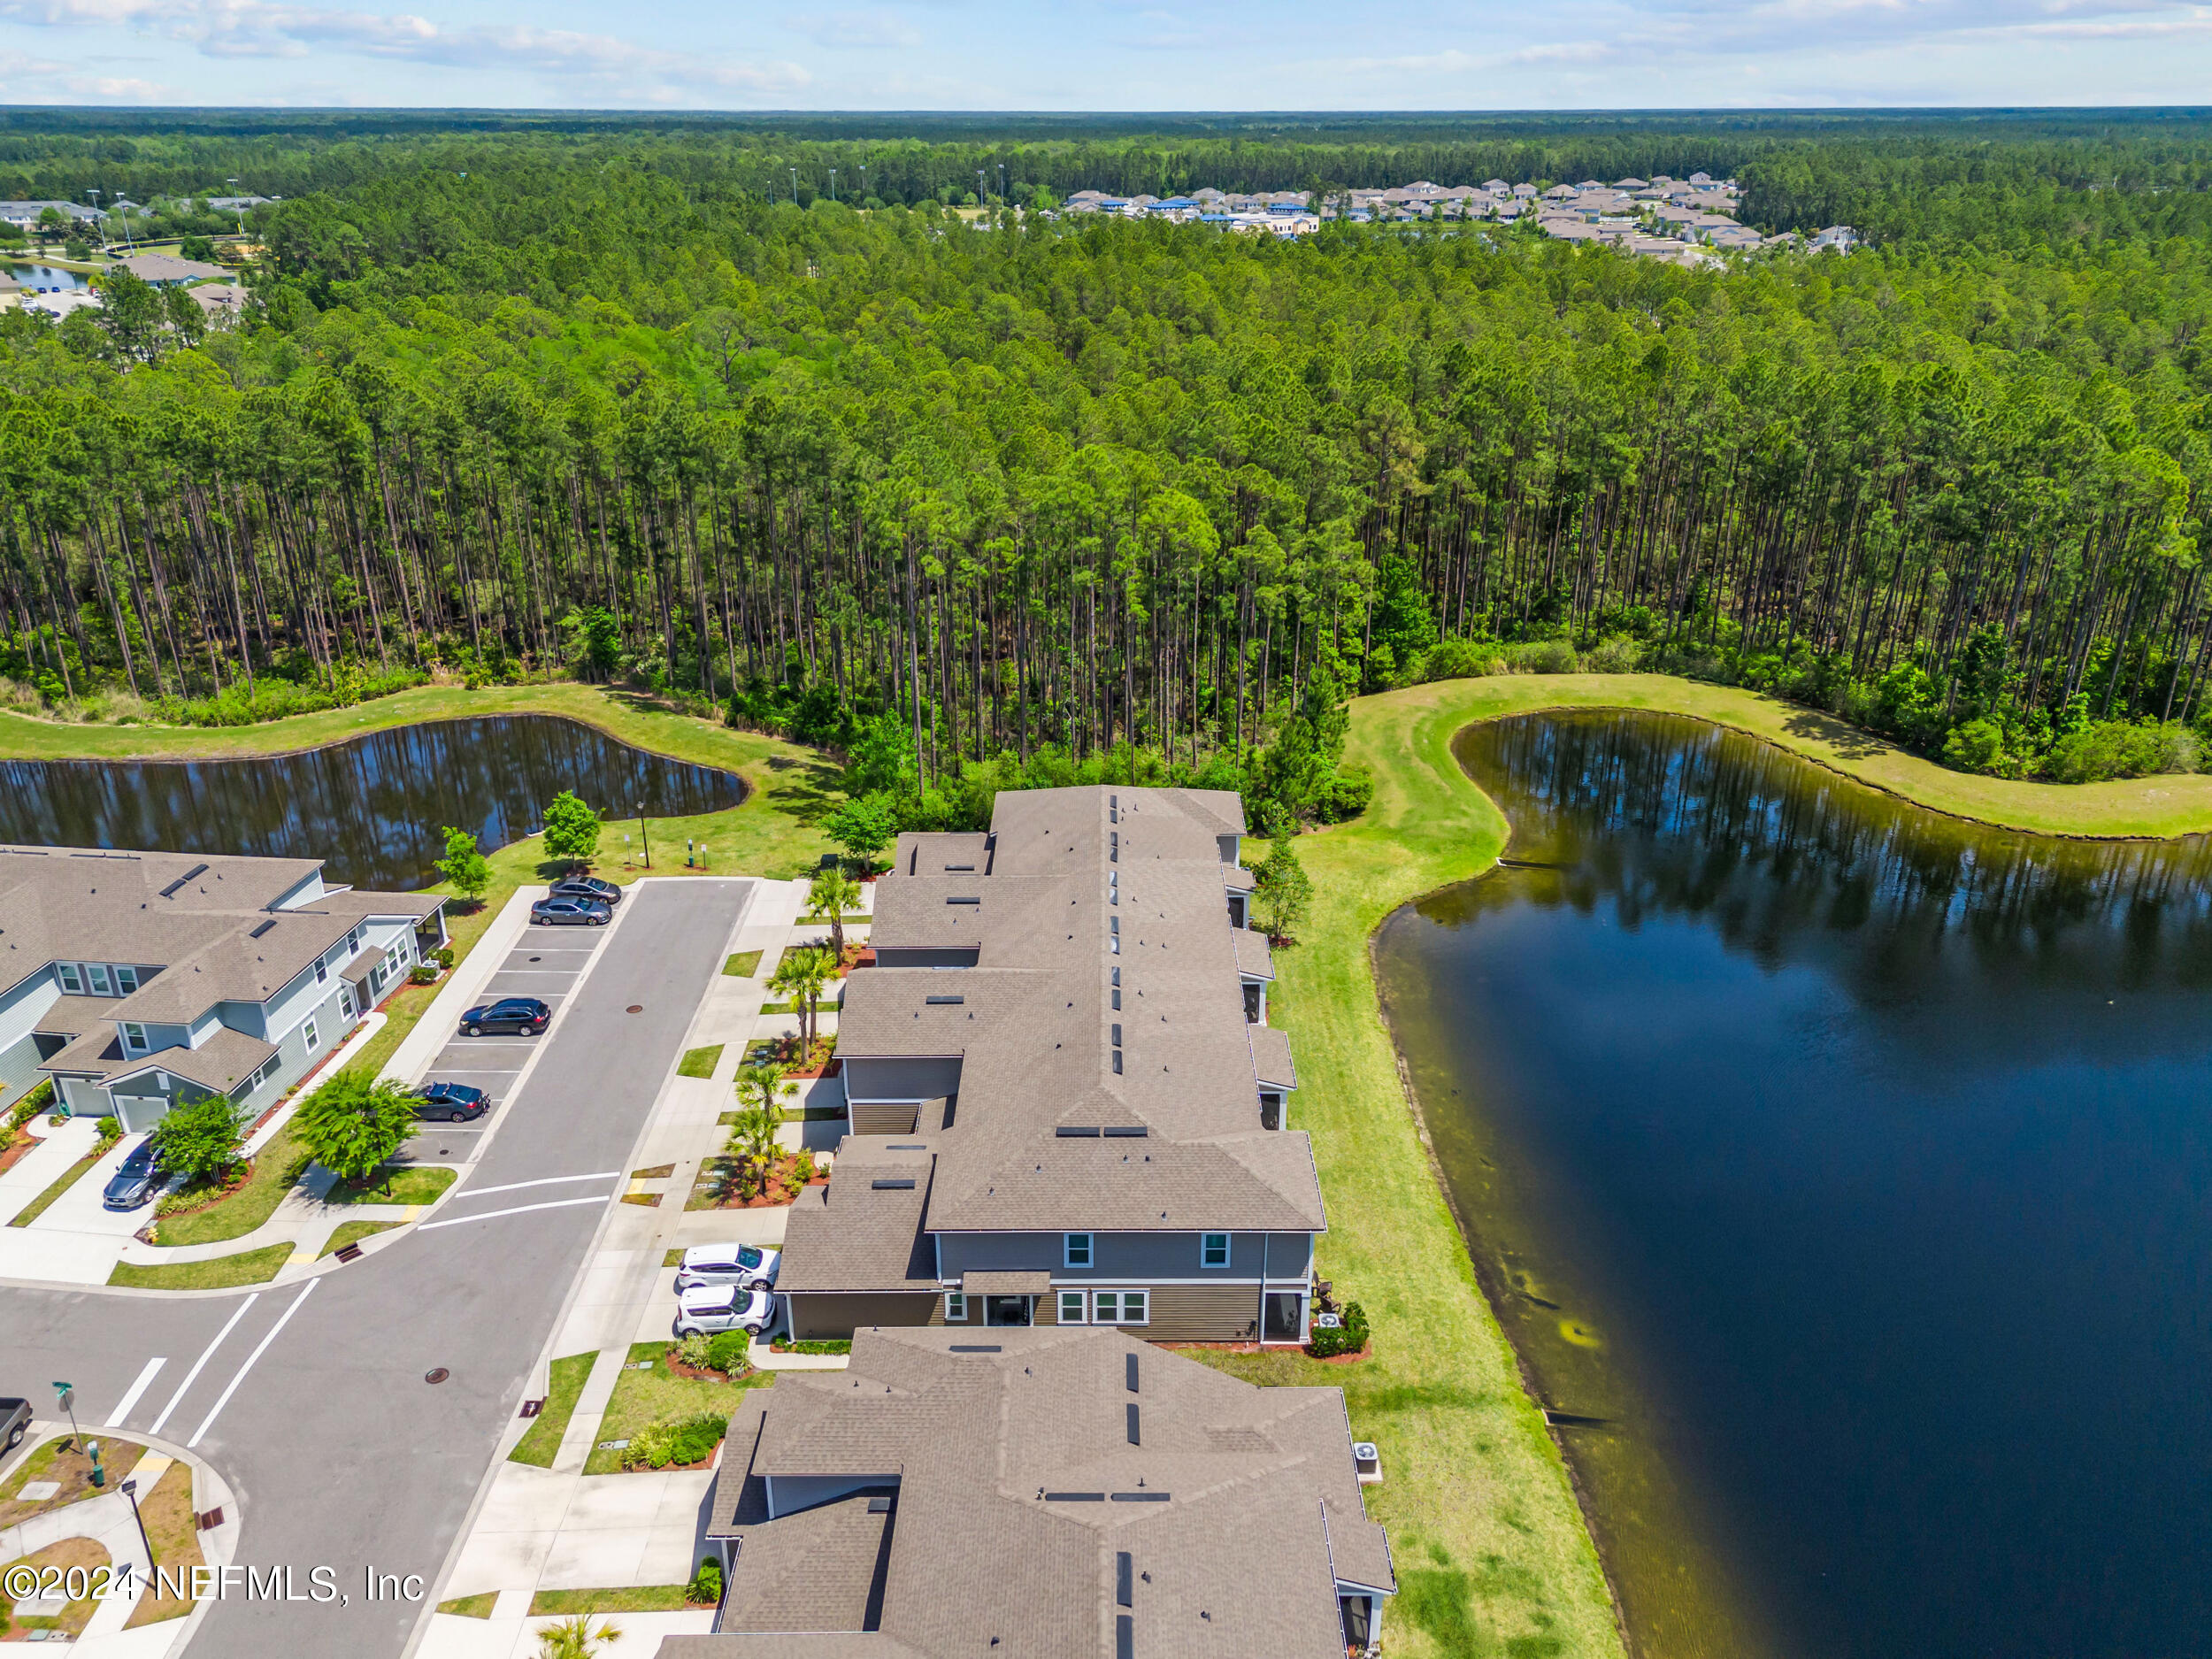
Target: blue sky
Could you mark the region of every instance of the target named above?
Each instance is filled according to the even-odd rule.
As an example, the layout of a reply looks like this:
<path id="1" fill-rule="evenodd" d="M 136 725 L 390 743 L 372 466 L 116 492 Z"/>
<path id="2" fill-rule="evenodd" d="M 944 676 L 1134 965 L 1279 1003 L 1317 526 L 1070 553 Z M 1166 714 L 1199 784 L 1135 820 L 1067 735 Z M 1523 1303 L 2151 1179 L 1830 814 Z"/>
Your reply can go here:
<path id="1" fill-rule="evenodd" d="M 1202 0 L 1169 6 L 1137 0 L 1032 4 L 938 0 L 828 9 L 789 4 L 586 5 L 576 0 L 403 0 L 390 10 L 374 0 L 0 0 L 0 103 L 742 109 L 1310 110 L 1793 107 L 1833 105 L 2185 104 L 2212 99 L 2212 4 L 2129 0 L 1557 0 L 1540 5 L 1409 4 L 1386 9 L 1300 0 Z"/>

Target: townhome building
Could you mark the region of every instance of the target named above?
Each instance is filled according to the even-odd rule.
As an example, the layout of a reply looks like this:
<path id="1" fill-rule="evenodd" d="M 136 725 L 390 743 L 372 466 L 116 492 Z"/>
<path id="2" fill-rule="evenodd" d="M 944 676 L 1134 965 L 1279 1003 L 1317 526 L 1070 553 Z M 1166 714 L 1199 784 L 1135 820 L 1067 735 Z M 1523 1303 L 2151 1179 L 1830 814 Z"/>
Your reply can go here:
<path id="1" fill-rule="evenodd" d="M 872 965 L 849 976 L 839 1020 L 839 1052 L 851 1120 L 828 1184 L 803 1194 L 789 1216 L 779 1282 L 797 1337 L 841 1337 L 864 1325 L 947 1325 L 967 1329 L 1096 1323 L 1155 1339 L 1302 1342 L 1308 1333 L 1314 1243 L 1325 1224 L 1309 1138 L 1286 1126 L 1286 1102 L 1297 1081 L 1286 1040 L 1267 1022 L 1273 968 L 1266 937 L 1247 926 L 1253 877 L 1238 864 L 1245 818 L 1233 792 L 1088 787 L 1001 793 L 989 833 L 905 834 L 875 893 Z"/>
<path id="2" fill-rule="evenodd" d="M 1115 1331 L 1071 1328 L 994 1332 L 869 1328 L 856 1333 L 848 1371 L 783 1373 L 774 1389 L 749 1391 L 732 1418 L 710 1498 L 704 1538 L 723 1557 L 725 1587 L 711 1634 L 664 1637 L 659 1659 L 976 1659 L 997 1654 L 1035 1659 L 1363 1659 L 1379 1650 L 1384 1606 L 1397 1588 L 1387 1535 L 1365 1514 L 1361 1483 L 1382 1471 L 1359 1461 L 1338 1387 L 1259 1387 Z"/>
<path id="3" fill-rule="evenodd" d="M 220 1094 L 250 1110 L 273 1102 L 314 1066 L 443 938 L 442 899 L 427 895 L 369 893 L 325 882 L 319 860 L 0 846 L 0 1104 L 19 1098 L 43 1078 L 54 1081 L 57 1107 L 74 1116 L 117 1116 L 127 1132 L 145 1130 L 177 1103 Z"/>

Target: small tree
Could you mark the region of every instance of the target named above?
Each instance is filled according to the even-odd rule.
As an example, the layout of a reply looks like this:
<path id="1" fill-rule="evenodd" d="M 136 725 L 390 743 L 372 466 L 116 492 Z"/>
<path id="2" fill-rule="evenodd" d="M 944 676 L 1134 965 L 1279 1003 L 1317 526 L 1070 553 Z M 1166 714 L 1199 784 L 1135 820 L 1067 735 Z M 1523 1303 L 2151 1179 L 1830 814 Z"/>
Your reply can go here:
<path id="1" fill-rule="evenodd" d="M 772 1113 L 775 1111 L 784 1077 L 784 1068 L 773 1063 L 741 1067 L 735 1078 L 736 1090 L 741 1107 L 749 1095 L 760 1110 Z"/>
<path id="2" fill-rule="evenodd" d="M 845 943 L 841 917 L 846 909 L 858 902 L 862 895 L 860 886 L 838 867 L 819 871 L 813 879 L 809 897 L 810 914 L 826 915 L 829 918 L 835 964 L 842 965 Z"/>
<path id="3" fill-rule="evenodd" d="M 415 1120 L 412 1099 L 400 1085 L 388 1079 L 373 1081 L 366 1071 L 340 1071 L 331 1077 L 301 1105 L 293 1120 L 293 1132 L 318 1162 L 345 1181 L 357 1187 L 366 1185 L 377 1170 L 397 1152 L 413 1132 Z"/>
<path id="4" fill-rule="evenodd" d="M 1292 937 L 1310 904 L 1313 893 L 1312 883 L 1295 856 L 1291 840 L 1287 836 L 1273 842 L 1268 859 L 1255 872 L 1255 900 L 1269 934 L 1287 940 Z"/>
<path id="5" fill-rule="evenodd" d="M 480 853 L 475 835 L 450 826 L 443 828 L 445 856 L 435 862 L 435 867 L 457 894 L 472 904 L 480 902 L 490 884 L 492 873 L 488 860 Z"/>
<path id="6" fill-rule="evenodd" d="M 770 984 L 795 997 L 801 1018 L 801 1044 L 803 1055 L 810 1052 L 815 1036 L 815 1002 L 834 972 L 826 949 L 793 949 L 785 951 Z"/>
<path id="7" fill-rule="evenodd" d="M 738 1111 L 732 1124 L 726 1146 L 729 1155 L 740 1160 L 745 1173 L 739 1185 L 750 1191 L 757 1182 L 764 1182 L 765 1171 L 775 1156 L 780 1114 L 770 1108 L 751 1105 Z"/>
<path id="8" fill-rule="evenodd" d="M 564 789 L 544 810 L 543 843 L 548 856 L 580 865 L 588 865 L 596 855 L 603 827 L 599 813 L 571 792 Z"/>
<path id="9" fill-rule="evenodd" d="M 156 1123 L 150 1137 L 156 1148 L 157 1162 L 165 1171 L 181 1178 L 188 1187 L 211 1185 L 224 1179 L 243 1161 L 241 1143 L 244 1118 L 234 1103 L 225 1096 L 212 1094 L 173 1107 Z"/>
<path id="10" fill-rule="evenodd" d="M 588 1615 L 579 1614 L 540 1630 L 539 1659 L 591 1659 L 604 1647 L 619 1640 L 623 1633 L 619 1627 L 603 1620 L 595 1628 Z"/>
<path id="11" fill-rule="evenodd" d="M 831 814 L 824 826 L 826 833 L 865 873 L 872 865 L 874 856 L 895 839 L 897 832 L 895 810 L 890 796 L 879 793 L 849 799 Z"/>

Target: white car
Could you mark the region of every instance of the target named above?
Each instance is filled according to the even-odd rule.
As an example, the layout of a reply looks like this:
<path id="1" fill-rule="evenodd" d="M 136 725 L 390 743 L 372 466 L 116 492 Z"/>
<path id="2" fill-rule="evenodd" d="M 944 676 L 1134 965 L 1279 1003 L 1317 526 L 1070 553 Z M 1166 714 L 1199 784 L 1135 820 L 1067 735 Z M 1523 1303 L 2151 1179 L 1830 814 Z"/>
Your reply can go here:
<path id="1" fill-rule="evenodd" d="M 695 1247 L 686 1250 L 674 1283 L 678 1292 L 701 1285 L 734 1285 L 751 1288 L 773 1286 L 780 1262 L 779 1250 L 750 1244 L 728 1243 Z"/>
<path id="2" fill-rule="evenodd" d="M 711 1334 L 740 1328 L 757 1338 L 774 1323 L 777 1316 L 774 1297 L 765 1290 L 727 1285 L 695 1286 L 679 1293 L 679 1309 L 673 1329 L 678 1339 L 697 1334 Z"/>

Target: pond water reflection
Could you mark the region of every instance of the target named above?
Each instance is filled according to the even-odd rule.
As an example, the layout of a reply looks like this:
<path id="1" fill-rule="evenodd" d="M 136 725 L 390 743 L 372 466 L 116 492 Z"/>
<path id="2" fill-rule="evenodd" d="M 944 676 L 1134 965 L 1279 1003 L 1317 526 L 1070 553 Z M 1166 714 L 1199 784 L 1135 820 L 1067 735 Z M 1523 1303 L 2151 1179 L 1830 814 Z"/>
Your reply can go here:
<path id="1" fill-rule="evenodd" d="M 687 816 L 738 805 L 745 790 L 736 775 L 633 749 L 584 724 L 551 717 L 529 715 L 442 721 L 388 729 L 318 749 L 265 757 L 200 761 L 0 761 L 0 841 L 324 857 L 329 879 L 376 889 L 412 888 L 434 881 L 445 825 L 472 830 L 488 852 L 539 827 L 542 806 L 567 788 L 611 817 L 625 817 L 640 805 L 652 817 Z"/>
<path id="2" fill-rule="evenodd" d="M 1747 738 L 1682 718 L 1589 711 L 1471 726 L 1455 749 L 1514 827 L 1508 867 L 1399 910 L 1378 938 L 1382 992 L 1486 1284 L 1548 1403 L 1604 1424 L 1563 1430 L 1638 1647 L 1649 1655 L 2161 1655 L 2208 1651 L 2212 1333 L 2212 849 L 2206 842 L 2078 843 L 1992 832 L 1913 809 Z"/>

